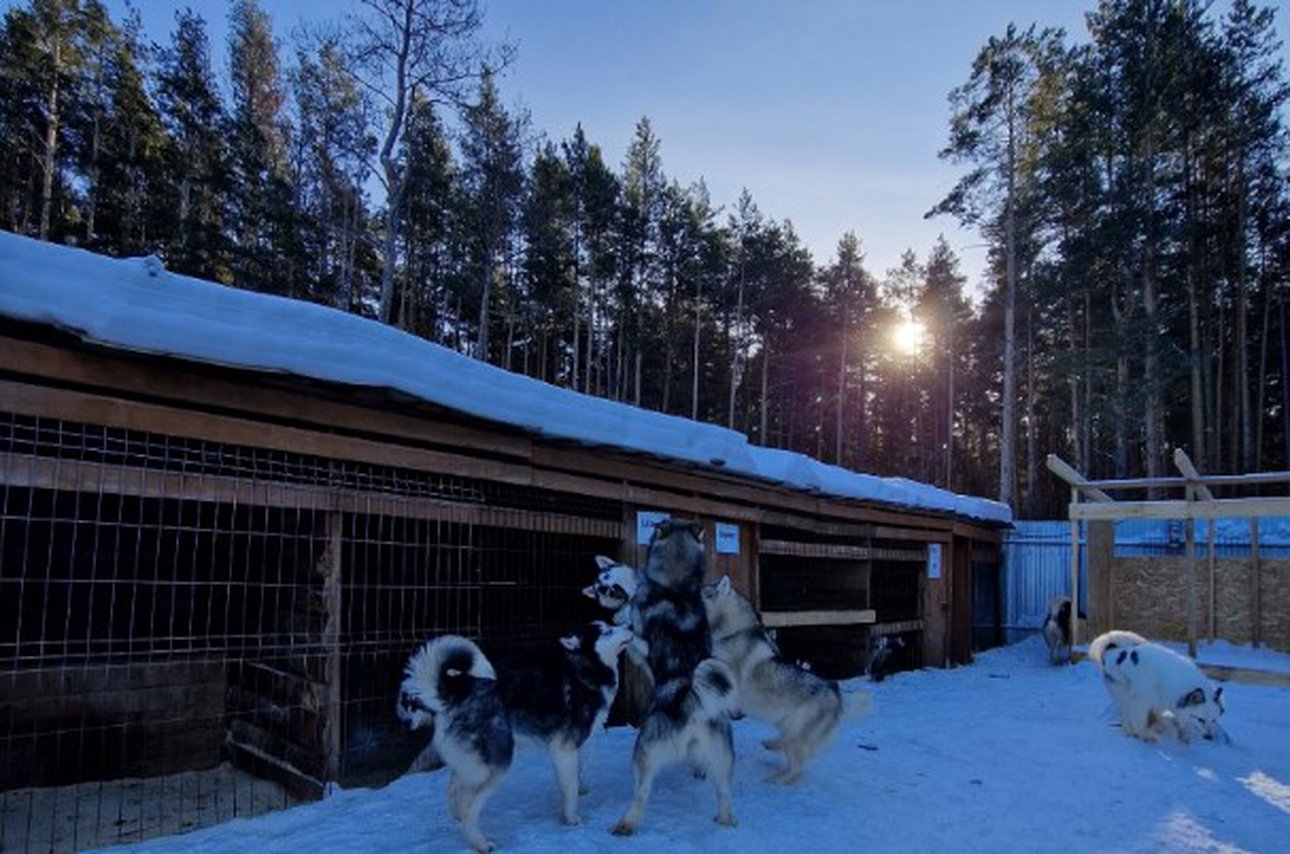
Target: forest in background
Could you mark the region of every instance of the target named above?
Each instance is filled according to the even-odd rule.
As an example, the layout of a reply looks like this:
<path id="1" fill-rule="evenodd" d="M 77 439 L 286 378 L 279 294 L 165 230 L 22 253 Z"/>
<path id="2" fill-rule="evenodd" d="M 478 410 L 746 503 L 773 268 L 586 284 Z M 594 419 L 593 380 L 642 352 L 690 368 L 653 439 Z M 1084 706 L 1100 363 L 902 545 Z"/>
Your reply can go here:
<path id="1" fill-rule="evenodd" d="M 1199 0 L 1102 0 L 1078 37 L 1037 25 L 1010 27 L 987 42 L 948 99 L 945 158 L 961 167 L 961 179 L 946 199 L 927 199 L 928 211 L 976 227 L 990 246 L 985 295 L 975 306 L 948 243 L 908 249 L 897 269 L 867 270 L 861 234 L 840 234 L 833 258 L 813 259 L 786 216 L 762 211 L 750 194 L 714 202 L 701 181 L 686 185 L 665 173 L 662 142 L 643 116 L 622 163 L 612 164 L 578 126 L 558 141 L 540 131 L 500 91 L 514 46 L 481 43 L 478 0 L 360 0 L 352 17 L 282 37 L 254 0 L 232 3 L 227 45 L 211 46 L 201 17 L 179 11 L 167 43 L 147 42 L 137 15 L 114 21 L 98 0 L 29 0 L 6 11 L 0 34 L 0 228 L 116 256 L 158 254 L 172 271 L 357 312 L 498 366 L 568 388 L 741 430 L 753 441 L 881 475 L 897 475 L 1007 501 L 1022 518 L 1065 516 L 1066 489 L 1042 468 L 1044 454 L 1056 452 L 1093 477 L 1163 476 L 1172 447 L 1183 446 L 1204 473 L 1290 468 L 1290 330 L 1290 181 L 1285 120 L 1287 96 L 1273 9 L 1238 0 L 1219 11 Z M 915 349 L 895 346 L 891 331 L 913 318 L 925 330 Z"/>

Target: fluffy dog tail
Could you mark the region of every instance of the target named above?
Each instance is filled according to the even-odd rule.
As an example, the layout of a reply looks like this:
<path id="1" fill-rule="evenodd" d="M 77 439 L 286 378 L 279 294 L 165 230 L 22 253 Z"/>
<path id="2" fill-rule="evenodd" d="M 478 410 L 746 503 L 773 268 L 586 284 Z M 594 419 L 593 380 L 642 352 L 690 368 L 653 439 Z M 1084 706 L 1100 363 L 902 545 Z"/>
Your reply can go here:
<path id="1" fill-rule="evenodd" d="M 465 638 L 454 635 L 446 635 L 427 642 L 414 653 L 407 664 L 396 713 L 412 729 L 434 724 L 434 715 L 444 712 L 446 708 L 467 695 L 477 680 L 496 680 L 496 671 L 477 645 Z"/>
<path id="2" fill-rule="evenodd" d="M 1145 638 L 1133 632 L 1121 630 L 1115 630 L 1104 633 L 1090 642 L 1088 655 L 1101 669 L 1104 657 L 1108 651 L 1121 648 L 1137 646 L 1148 642 Z"/>
<path id="3" fill-rule="evenodd" d="M 842 721 L 852 721 L 870 713 L 873 707 L 872 695 L 866 691 L 855 691 L 849 693 L 843 692 L 841 696 L 842 702 Z"/>
<path id="4" fill-rule="evenodd" d="M 736 674 L 725 662 L 715 658 L 709 658 L 700 662 L 694 672 L 692 683 L 693 689 L 708 717 L 732 717 L 738 714 L 739 709 Z"/>

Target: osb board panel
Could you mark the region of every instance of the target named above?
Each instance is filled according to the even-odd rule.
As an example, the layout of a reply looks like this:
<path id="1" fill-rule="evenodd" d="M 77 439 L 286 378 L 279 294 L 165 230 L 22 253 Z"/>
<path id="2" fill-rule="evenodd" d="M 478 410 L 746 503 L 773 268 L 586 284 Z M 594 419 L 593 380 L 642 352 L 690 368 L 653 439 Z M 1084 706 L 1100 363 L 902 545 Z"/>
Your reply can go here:
<path id="1" fill-rule="evenodd" d="M 1152 638 L 1182 641 L 1187 640 L 1187 561 L 1171 558 L 1121 557 L 1114 560 L 1109 580 L 1110 627 L 1135 631 Z M 1226 559 L 1215 562 L 1214 605 L 1216 637 L 1235 643 L 1248 643 L 1253 639 L 1254 601 L 1254 580 L 1251 559 Z M 1260 573 L 1262 642 L 1275 649 L 1290 651 L 1290 560 L 1262 560 Z M 1208 561 L 1200 559 L 1197 569 L 1197 615 L 1198 637 L 1207 638 L 1210 626 L 1210 581 Z"/>

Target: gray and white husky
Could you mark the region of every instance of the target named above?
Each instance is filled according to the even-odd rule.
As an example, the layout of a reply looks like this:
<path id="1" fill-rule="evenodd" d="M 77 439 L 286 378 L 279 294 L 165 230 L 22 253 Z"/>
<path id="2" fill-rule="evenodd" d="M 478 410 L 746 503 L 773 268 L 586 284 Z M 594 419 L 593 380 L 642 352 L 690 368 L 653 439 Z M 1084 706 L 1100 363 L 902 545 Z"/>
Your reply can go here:
<path id="1" fill-rule="evenodd" d="M 1222 687 L 1214 688 L 1192 660 L 1161 645 L 1150 642 L 1132 632 L 1114 631 L 1100 636 L 1090 644 L 1089 654 L 1102 671 L 1104 683 L 1120 718 L 1122 729 L 1127 735 L 1154 742 L 1160 733 L 1172 730 L 1182 742 L 1187 742 L 1194 733 L 1206 739 L 1227 738 L 1219 723 L 1224 708 Z"/>
<path id="2" fill-rule="evenodd" d="M 725 663 L 711 657 L 711 643 L 701 592 L 706 558 L 698 524 L 670 519 L 656 526 L 630 607 L 634 633 L 645 643 L 649 667 L 655 681 L 652 701 L 637 736 L 633 756 L 635 788 L 631 805 L 612 831 L 617 835 L 632 835 L 642 819 L 657 774 L 668 765 L 684 761 L 701 770 L 714 784 L 718 803 L 716 822 L 729 826 L 736 824 L 730 799 L 734 757 L 730 717 L 736 711 L 735 674 Z"/>
<path id="3" fill-rule="evenodd" d="M 561 796 L 561 817 L 566 824 L 578 824 L 577 803 L 579 789 L 580 749 L 596 731 L 602 728 L 618 686 L 617 664 L 621 652 L 632 636 L 630 629 L 596 621 L 550 643 L 539 644 L 503 670 L 500 676 L 485 677 L 466 703 L 447 702 L 433 681 L 427 679 L 425 666 L 413 668 L 420 655 L 435 656 L 439 648 L 456 649 L 467 643 L 477 657 L 471 661 L 481 675 L 493 670 L 476 646 L 461 638 L 432 640 L 409 663 L 398 712 L 413 727 L 435 724 L 431 747 L 455 774 L 449 788 L 452 814 L 461 821 L 475 850 L 489 850 L 490 844 L 467 817 L 457 781 L 484 778 L 483 767 L 492 765 L 498 778 L 483 797 L 491 793 L 509 768 L 510 757 L 492 749 L 515 739 L 536 744 L 550 751 Z M 480 718 L 480 710 L 499 717 Z"/>
<path id="4" fill-rule="evenodd" d="M 843 694 L 835 681 L 822 679 L 783 657 L 763 626 L 753 604 L 734 588 L 728 576 L 723 576 L 718 583 L 703 587 L 703 601 L 710 627 L 714 655 L 729 664 L 736 674 L 740 711 L 778 727 L 779 737 L 764 744 L 768 749 L 784 751 L 788 766 L 774 778 L 780 784 L 790 784 L 799 778 L 806 763 L 832 739 L 842 721 L 869 711 L 871 696 L 863 692 Z"/>

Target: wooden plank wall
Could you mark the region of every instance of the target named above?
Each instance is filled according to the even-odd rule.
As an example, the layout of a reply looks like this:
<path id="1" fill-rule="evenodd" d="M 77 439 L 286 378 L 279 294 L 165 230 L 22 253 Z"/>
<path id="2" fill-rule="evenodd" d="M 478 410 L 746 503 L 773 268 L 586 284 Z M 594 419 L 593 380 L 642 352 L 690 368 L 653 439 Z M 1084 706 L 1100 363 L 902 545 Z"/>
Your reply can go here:
<path id="1" fill-rule="evenodd" d="M 1107 628 L 1130 629 L 1151 638 L 1183 641 L 1187 639 L 1186 577 L 1185 560 L 1171 557 L 1115 557 L 1109 575 L 1109 618 Z M 1219 559 L 1214 562 L 1215 615 L 1218 637 L 1234 643 L 1249 643 L 1254 639 L 1255 583 L 1259 585 L 1261 641 L 1270 648 L 1290 652 L 1290 560 L 1260 560 L 1257 577 L 1254 571 L 1254 561 L 1245 559 Z M 1205 637 L 1210 623 L 1209 595 L 1210 571 L 1208 562 L 1202 560 L 1198 569 L 1198 623 L 1201 637 Z M 1105 630 L 1099 621 L 1097 630 Z"/>
<path id="2" fill-rule="evenodd" d="M 76 667 L 0 674 L 0 720 L 6 721 L 5 737 L 0 738 L 0 790 L 24 786 L 55 786 L 91 780 L 151 776 L 213 767 L 219 763 L 224 736 L 225 669 L 221 662 L 180 661 Z"/>

